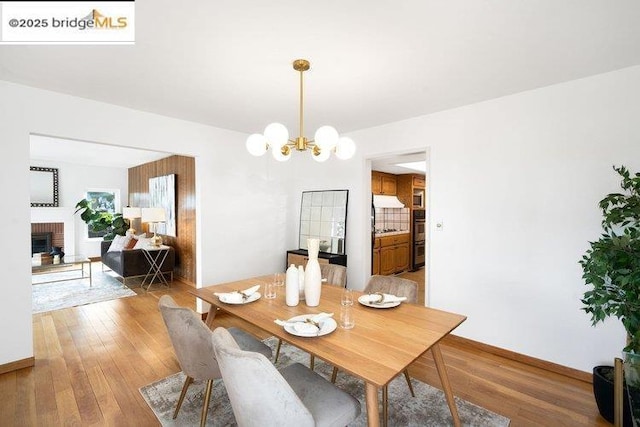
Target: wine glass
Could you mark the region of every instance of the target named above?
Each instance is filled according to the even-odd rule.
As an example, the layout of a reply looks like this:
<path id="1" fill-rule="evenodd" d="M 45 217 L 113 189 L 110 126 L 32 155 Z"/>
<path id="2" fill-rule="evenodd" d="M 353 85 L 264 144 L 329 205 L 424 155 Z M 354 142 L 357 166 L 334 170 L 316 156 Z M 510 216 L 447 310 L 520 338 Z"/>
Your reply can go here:
<path id="1" fill-rule="evenodd" d="M 274 284 L 279 287 L 284 285 L 284 273 L 280 272 L 274 274 L 273 279 Z"/>
<path id="2" fill-rule="evenodd" d="M 348 306 L 353 305 L 353 294 L 352 290 L 348 288 L 344 288 L 342 292 L 341 299 L 341 305 L 346 305 Z"/>

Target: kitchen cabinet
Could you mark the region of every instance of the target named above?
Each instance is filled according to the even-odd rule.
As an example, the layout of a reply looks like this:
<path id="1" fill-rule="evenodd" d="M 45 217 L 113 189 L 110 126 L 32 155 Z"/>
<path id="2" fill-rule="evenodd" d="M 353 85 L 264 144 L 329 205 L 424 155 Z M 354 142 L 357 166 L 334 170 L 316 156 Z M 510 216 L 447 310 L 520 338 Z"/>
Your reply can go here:
<path id="1" fill-rule="evenodd" d="M 372 171 L 371 180 L 372 193 L 378 195 L 396 195 L 397 188 L 396 176 L 391 174 L 376 171 Z"/>
<path id="2" fill-rule="evenodd" d="M 372 255 L 372 275 L 376 275 L 381 274 L 380 271 L 380 238 L 375 238 L 374 241 Z"/>
<path id="3" fill-rule="evenodd" d="M 396 272 L 408 271 L 410 264 L 410 246 L 409 242 L 397 245 L 396 246 L 396 251 L 394 255 L 396 266 Z"/>
<path id="4" fill-rule="evenodd" d="M 291 250 L 287 251 L 287 256 L 286 265 L 285 269 L 292 264 L 297 265 L 295 266 L 302 265 L 305 267 L 309 258 L 307 250 L 299 249 L 297 250 Z M 347 256 L 344 254 L 335 254 L 320 252 L 318 256 L 318 262 L 328 264 L 337 264 L 345 266 L 347 265 Z"/>
<path id="5" fill-rule="evenodd" d="M 406 206 L 415 209 L 424 209 L 426 196 L 425 192 L 426 180 L 424 175 L 414 174 L 405 174 L 401 175 L 397 175 L 396 183 L 397 198 Z"/>
<path id="6" fill-rule="evenodd" d="M 410 259 L 410 234 L 399 234 L 401 235 L 386 236 L 380 237 L 379 270 L 379 274 L 384 275 L 389 275 L 405 271 L 409 269 Z"/>

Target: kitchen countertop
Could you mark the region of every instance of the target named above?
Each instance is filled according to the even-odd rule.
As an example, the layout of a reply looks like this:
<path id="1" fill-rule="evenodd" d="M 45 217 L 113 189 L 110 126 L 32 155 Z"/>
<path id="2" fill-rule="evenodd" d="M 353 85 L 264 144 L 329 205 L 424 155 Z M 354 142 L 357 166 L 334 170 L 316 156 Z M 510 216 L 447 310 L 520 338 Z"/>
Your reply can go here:
<path id="1" fill-rule="evenodd" d="M 374 237 L 382 237 L 396 235 L 404 234 L 408 234 L 411 232 L 408 230 L 401 230 L 399 231 L 387 232 L 383 232 L 375 233 Z"/>

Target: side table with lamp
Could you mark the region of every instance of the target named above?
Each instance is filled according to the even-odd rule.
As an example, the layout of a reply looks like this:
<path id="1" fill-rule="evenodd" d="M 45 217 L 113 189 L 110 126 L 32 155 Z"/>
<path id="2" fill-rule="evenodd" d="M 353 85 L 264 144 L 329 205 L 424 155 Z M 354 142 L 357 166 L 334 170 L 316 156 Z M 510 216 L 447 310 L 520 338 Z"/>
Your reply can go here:
<path id="1" fill-rule="evenodd" d="M 143 289 L 148 278 L 150 279 L 146 289 L 148 290 L 156 279 L 166 286 L 170 286 L 162 271 L 162 267 L 169 253 L 170 247 L 162 244 L 162 237 L 157 234 L 157 230 L 158 224 L 166 222 L 166 213 L 164 208 L 153 207 L 155 208 L 141 208 L 142 223 L 149 223 L 150 230 L 152 229 L 154 234 L 151 240 L 151 245 L 142 249 L 145 256 L 150 265 L 150 267 L 142 282 L 141 286 Z"/>

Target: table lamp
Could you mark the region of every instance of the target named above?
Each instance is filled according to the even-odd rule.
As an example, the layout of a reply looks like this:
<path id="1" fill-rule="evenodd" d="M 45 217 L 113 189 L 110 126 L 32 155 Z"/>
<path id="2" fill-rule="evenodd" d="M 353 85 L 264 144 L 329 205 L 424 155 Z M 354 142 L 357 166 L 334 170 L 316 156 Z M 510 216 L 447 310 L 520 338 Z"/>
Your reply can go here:
<path id="1" fill-rule="evenodd" d="M 153 224 L 153 229 L 154 235 L 151 241 L 154 247 L 159 247 L 162 243 L 162 238 L 156 234 L 157 224 L 161 223 L 166 221 L 165 208 L 142 208 L 142 222 Z"/>
<path id="2" fill-rule="evenodd" d="M 131 236 L 135 235 L 136 230 L 133 227 L 133 223 L 136 218 L 141 218 L 141 208 L 128 207 L 123 208 L 122 216 L 129 221 L 129 228 L 126 234 Z"/>

